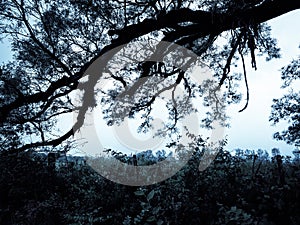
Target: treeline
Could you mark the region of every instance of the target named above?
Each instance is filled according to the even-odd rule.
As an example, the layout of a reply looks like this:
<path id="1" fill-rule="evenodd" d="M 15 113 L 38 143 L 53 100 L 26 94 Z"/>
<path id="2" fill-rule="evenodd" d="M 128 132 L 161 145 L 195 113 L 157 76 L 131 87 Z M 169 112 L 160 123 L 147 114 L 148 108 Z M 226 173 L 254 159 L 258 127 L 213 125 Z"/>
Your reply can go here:
<path id="1" fill-rule="evenodd" d="M 87 165 L 80 167 L 69 166 L 54 170 L 25 154 L 13 155 L 1 155 L 0 166 L 0 224 L 34 225 L 53 224 L 110 224 L 114 225 L 147 224 L 151 225 L 176 224 L 207 224 L 276 225 L 296 225 L 300 224 L 300 166 L 299 159 L 282 156 L 277 151 L 270 157 L 265 151 L 246 151 L 238 150 L 234 156 L 226 151 L 220 151 L 213 163 L 205 170 L 201 172 L 197 168 L 202 155 L 200 151 L 196 152 L 187 165 L 174 176 L 158 184 L 142 187 L 132 187 L 117 184 L 103 178 Z M 114 151 L 113 155 L 121 160 L 130 160 L 132 159 Z M 144 156 L 151 156 L 151 165 L 155 161 L 149 152 Z M 160 160 L 166 156 L 159 154 Z"/>

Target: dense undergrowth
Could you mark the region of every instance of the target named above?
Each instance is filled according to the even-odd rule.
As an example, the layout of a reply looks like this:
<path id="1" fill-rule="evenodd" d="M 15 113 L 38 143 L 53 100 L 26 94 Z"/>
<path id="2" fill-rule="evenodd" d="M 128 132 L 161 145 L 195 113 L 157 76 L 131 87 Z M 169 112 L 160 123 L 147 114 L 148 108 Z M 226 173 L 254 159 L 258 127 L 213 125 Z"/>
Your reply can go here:
<path id="1" fill-rule="evenodd" d="M 0 224 L 34 225 L 53 224 L 111 224 L 115 225 L 144 224 L 154 225 L 171 224 L 220 224 L 224 225 L 245 224 L 277 225 L 300 224 L 300 161 L 278 155 L 271 157 L 261 152 L 253 152 L 243 153 L 233 156 L 225 151 L 221 151 L 210 167 L 201 173 L 198 169 L 198 165 L 201 154 L 197 152 L 186 166 L 174 176 L 163 182 L 154 185 L 142 187 L 132 187 L 117 184 L 103 178 L 87 166 L 62 168 L 54 172 L 41 162 L 31 160 L 28 156 L 22 155 L 17 156 L 11 155 L 1 156 L 0 167 Z"/>

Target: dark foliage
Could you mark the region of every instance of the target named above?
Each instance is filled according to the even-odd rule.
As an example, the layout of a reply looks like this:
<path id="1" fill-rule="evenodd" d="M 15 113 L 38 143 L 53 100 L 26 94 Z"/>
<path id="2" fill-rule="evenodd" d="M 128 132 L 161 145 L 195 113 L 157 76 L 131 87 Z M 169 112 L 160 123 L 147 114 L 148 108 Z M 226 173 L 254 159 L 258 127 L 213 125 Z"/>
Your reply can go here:
<path id="1" fill-rule="evenodd" d="M 249 151 L 244 153 L 240 151 L 234 157 L 225 151 L 221 151 L 212 165 L 202 173 L 197 170 L 200 154 L 196 153 L 186 166 L 174 176 L 167 180 L 158 184 L 144 187 L 132 187 L 115 184 L 101 177 L 86 166 L 78 168 L 61 168 L 55 171 L 50 170 L 42 163 L 32 160 L 24 155 L 20 156 L 2 156 L 0 164 L 1 173 L 0 180 L 0 224 L 33 224 L 127 224 L 238 224 L 270 224 L 274 225 L 291 224 L 295 225 L 300 223 L 300 207 L 299 203 L 300 177 L 300 165 L 298 160 L 276 154 L 271 158 L 261 151 L 256 153 Z"/>
<path id="2" fill-rule="evenodd" d="M 282 88 L 290 88 L 289 92 L 279 99 L 273 99 L 272 111 L 270 117 L 270 121 L 275 125 L 282 121 L 286 121 L 290 125 L 286 129 L 281 132 L 276 132 L 273 137 L 278 140 L 284 141 L 289 144 L 293 144 L 300 147 L 300 93 L 292 89 L 295 85 L 293 84 L 298 81 L 299 83 L 300 73 L 300 55 L 297 59 L 293 60 L 290 64 L 282 68 L 282 76 L 281 76 L 283 83 Z"/>

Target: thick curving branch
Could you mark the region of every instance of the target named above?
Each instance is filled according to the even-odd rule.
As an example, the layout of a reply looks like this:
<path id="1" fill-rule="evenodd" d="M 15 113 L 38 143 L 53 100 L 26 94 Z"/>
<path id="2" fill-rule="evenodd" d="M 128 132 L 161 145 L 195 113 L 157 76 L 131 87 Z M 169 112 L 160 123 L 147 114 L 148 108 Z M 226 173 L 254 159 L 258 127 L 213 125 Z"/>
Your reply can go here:
<path id="1" fill-rule="evenodd" d="M 300 1 L 294 0 L 266 0 L 264 3 L 249 9 L 239 11 L 232 14 L 224 13 L 217 13 L 200 10 L 193 10 L 186 8 L 171 11 L 166 14 L 155 19 L 146 19 L 142 22 L 138 24 L 134 24 L 126 27 L 121 30 L 110 30 L 108 34 L 112 35 L 116 34 L 120 37 L 115 41 L 124 40 L 130 40 L 132 36 L 141 36 L 149 33 L 153 31 L 162 29 L 167 27 L 172 28 L 176 27 L 176 36 L 180 37 L 195 33 L 200 33 L 204 36 L 214 33 L 219 33 L 228 30 L 251 24 L 259 24 L 282 15 L 289 12 L 300 8 Z M 190 22 L 194 23 L 193 25 L 179 28 L 177 25 L 183 22 Z"/>

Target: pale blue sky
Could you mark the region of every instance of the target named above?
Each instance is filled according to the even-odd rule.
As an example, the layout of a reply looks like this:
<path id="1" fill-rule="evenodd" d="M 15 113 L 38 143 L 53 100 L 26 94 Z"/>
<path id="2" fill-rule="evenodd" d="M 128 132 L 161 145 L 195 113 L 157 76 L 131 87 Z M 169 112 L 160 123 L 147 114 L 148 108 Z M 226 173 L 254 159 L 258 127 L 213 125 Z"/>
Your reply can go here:
<path id="1" fill-rule="evenodd" d="M 268 22 L 272 27 L 272 31 L 273 37 L 277 38 L 279 46 L 281 49 L 282 58 L 269 62 L 265 62 L 264 58 L 258 58 L 258 71 L 253 71 L 250 67 L 248 70 L 248 77 L 250 89 L 250 100 L 248 108 L 243 113 L 237 113 L 237 111 L 243 107 L 244 102 L 237 106 L 232 107 L 228 110 L 228 114 L 231 118 L 231 128 L 227 130 L 228 144 L 227 149 L 229 150 L 237 148 L 248 149 L 262 149 L 269 150 L 274 147 L 280 148 L 281 152 L 285 154 L 290 154 L 295 147 L 287 145 L 283 142 L 275 141 L 272 137 L 273 133 L 287 126 L 285 123 L 280 127 L 271 127 L 268 119 L 270 114 L 272 99 L 281 97 L 281 96 L 288 91 L 280 89 L 281 84 L 280 73 L 279 69 L 287 64 L 293 59 L 300 55 L 300 50 L 298 47 L 300 44 L 300 28 L 299 24 L 300 18 L 300 10 L 283 15 Z M 11 58 L 11 53 L 7 43 L 8 42 L 0 43 L 0 63 Z M 294 87 L 294 89 L 299 89 L 298 87 Z"/>
<path id="2" fill-rule="evenodd" d="M 288 64 L 292 59 L 296 59 L 299 54 L 300 56 L 300 50 L 298 47 L 300 44 L 300 10 L 297 10 L 274 19 L 268 22 L 272 28 L 273 37 L 276 37 L 278 41 L 278 45 L 281 49 L 282 58 L 270 61 L 271 62 L 265 62 L 264 58 L 259 58 L 257 61 L 258 70 L 256 71 L 250 68 L 248 70 L 248 79 L 250 90 L 250 100 L 248 108 L 243 113 L 236 113 L 243 106 L 242 102 L 240 106 L 236 106 L 236 110 L 230 110 L 229 114 L 232 118 L 231 127 L 227 132 L 229 141 L 227 148 L 232 149 L 238 147 L 244 149 L 257 149 L 259 148 L 269 150 L 273 147 L 277 147 L 281 149 L 282 153 L 286 154 L 290 154 L 295 147 L 288 145 L 283 142 L 278 142 L 272 138 L 273 133 L 281 130 L 288 125 L 282 123 L 281 126 L 271 127 L 268 121 L 271 109 L 272 99 L 279 98 L 288 91 L 280 89 L 282 82 L 280 78 L 281 75 L 280 68 Z M 294 85 L 294 90 L 299 90 L 300 88 Z"/>

